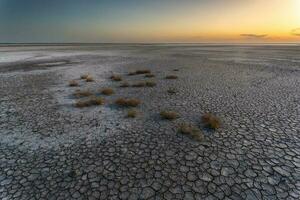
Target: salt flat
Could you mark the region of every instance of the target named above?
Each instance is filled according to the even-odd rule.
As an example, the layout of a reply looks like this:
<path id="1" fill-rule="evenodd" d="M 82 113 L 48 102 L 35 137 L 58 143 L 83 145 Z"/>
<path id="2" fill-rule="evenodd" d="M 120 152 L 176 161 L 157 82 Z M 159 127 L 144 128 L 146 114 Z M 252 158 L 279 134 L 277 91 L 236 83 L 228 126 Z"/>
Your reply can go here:
<path id="1" fill-rule="evenodd" d="M 166 44 L 104 44 L 99 45 L 0 47 L 0 158 L 0 199 L 7 199 L 260 199 L 300 199 L 300 45 L 254 45 Z M 85 108 L 75 108 L 74 103 L 78 100 L 72 95 L 76 89 L 89 90 L 100 96 L 99 90 L 108 86 L 116 91 L 114 95 L 104 97 L 106 101 L 104 105 Z M 112 82 L 109 77 L 113 74 L 121 75 L 124 80 L 130 83 L 146 80 L 143 75 L 128 76 L 127 73 L 139 69 L 149 69 L 156 77 L 146 79 L 156 81 L 156 87 L 137 87 L 119 88 L 121 82 Z M 137 108 L 139 115 L 133 119 L 125 118 L 128 109 L 116 106 L 114 102 L 118 97 L 138 98 L 143 103 Z M 183 122 L 188 122 L 202 130 L 206 138 L 200 142 L 178 133 L 178 125 Z M 205 128 L 201 122 L 201 116 L 207 112 L 213 113 L 221 119 L 222 127 L 214 131 Z M 174 110 L 181 116 L 177 120 L 170 121 L 161 119 L 159 113 L 163 110 Z M 94 77 L 95 82 L 86 82 L 79 77 L 87 73 Z M 68 87 L 68 81 L 76 79 L 80 87 Z M 179 79 L 171 80 L 164 79 L 168 75 L 177 75 Z M 172 95 L 166 91 L 171 88 L 177 91 Z"/>

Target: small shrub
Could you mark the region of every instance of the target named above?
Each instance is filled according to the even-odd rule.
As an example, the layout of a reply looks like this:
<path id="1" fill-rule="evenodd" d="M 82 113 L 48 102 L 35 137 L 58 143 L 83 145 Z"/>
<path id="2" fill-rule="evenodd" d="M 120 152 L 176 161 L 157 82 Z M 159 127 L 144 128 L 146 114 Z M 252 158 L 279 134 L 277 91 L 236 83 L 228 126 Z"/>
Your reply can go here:
<path id="1" fill-rule="evenodd" d="M 143 69 L 145 70 L 136 70 L 136 72 L 134 73 L 139 74 L 146 74 L 151 73 L 151 71 L 147 69 Z"/>
<path id="2" fill-rule="evenodd" d="M 116 81 L 122 81 L 122 77 L 119 75 L 112 75 L 110 78 L 111 80 Z"/>
<path id="3" fill-rule="evenodd" d="M 145 87 L 146 85 L 146 83 L 144 82 L 140 82 L 132 84 L 132 87 Z"/>
<path id="4" fill-rule="evenodd" d="M 80 98 L 81 97 L 86 97 L 91 96 L 94 94 L 92 92 L 88 91 L 86 91 L 76 90 L 73 95 L 76 97 Z"/>
<path id="5" fill-rule="evenodd" d="M 162 111 L 161 110 L 160 115 L 163 119 L 171 120 L 175 120 L 173 119 L 179 118 L 179 114 L 173 111 Z"/>
<path id="6" fill-rule="evenodd" d="M 75 107 L 80 108 L 86 107 L 90 106 L 89 102 L 86 100 L 79 100 L 81 101 L 77 101 L 75 104 Z"/>
<path id="7" fill-rule="evenodd" d="M 202 121 L 206 127 L 213 129 L 217 129 L 220 128 L 221 124 L 221 123 L 220 119 L 215 116 L 214 115 L 210 113 L 207 113 L 203 115 L 201 119 L 202 119 Z"/>
<path id="8" fill-rule="evenodd" d="M 101 94 L 106 95 L 110 95 L 114 94 L 114 90 L 111 88 L 104 88 L 103 90 L 102 88 Z"/>
<path id="9" fill-rule="evenodd" d="M 92 106 L 95 105 L 103 105 L 104 103 L 104 99 L 100 97 L 93 97 L 87 100 L 82 100 L 78 101 L 75 103 L 75 107 L 81 108 L 86 107 Z"/>
<path id="10" fill-rule="evenodd" d="M 176 94 L 177 90 L 176 92 L 176 89 L 172 88 L 170 88 L 166 91 L 170 94 Z"/>
<path id="11" fill-rule="evenodd" d="M 84 74 L 79 77 L 82 79 L 87 79 L 89 76 L 89 74 Z"/>
<path id="12" fill-rule="evenodd" d="M 179 71 L 179 69 L 175 69 L 172 71 Z"/>
<path id="13" fill-rule="evenodd" d="M 147 78 L 151 78 L 156 76 L 153 74 L 147 74 L 143 77 Z"/>
<path id="14" fill-rule="evenodd" d="M 116 100 L 115 103 L 120 106 L 129 107 L 137 107 L 141 102 L 140 100 L 132 98 L 130 99 L 122 98 L 120 98 Z"/>
<path id="15" fill-rule="evenodd" d="M 131 85 L 127 82 L 123 82 L 120 86 L 121 87 L 129 87 Z"/>
<path id="16" fill-rule="evenodd" d="M 169 79 L 177 79 L 179 77 L 175 75 L 169 75 L 164 78 Z"/>
<path id="17" fill-rule="evenodd" d="M 103 98 L 99 97 L 94 97 L 89 100 L 92 105 L 102 105 L 106 102 L 105 101 Z"/>
<path id="18" fill-rule="evenodd" d="M 130 118 L 135 118 L 137 115 L 138 114 L 136 110 L 132 109 L 130 109 L 127 113 L 127 117 Z"/>
<path id="19" fill-rule="evenodd" d="M 143 69 L 145 70 L 137 70 L 134 72 L 129 72 L 128 75 L 136 75 L 143 74 L 147 74 L 151 73 L 151 71 L 147 69 Z"/>
<path id="20" fill-rule="evenodd" d="M 75 87 L 79 86 L 79 84 L 76 80 L 73 80 L 69 81 L 69 86 L 71 87 Z"/>
<path id="21" fill-rule="evenodd" d="M 199 128 L 193 126 L 193 125 L 185 123 L 184 123 L 179 126 L 178 131 L 182 134 L 187 135 L 197 140 L 198 141 L 202 141 L 204 138 L 204 136 L 200 129 L 197 129 Z"/>
<path id="22" fill-rule="evenodd" d="M 89 76 L 85 79 L 87 83 L 88 82 L 93 82 L 94 81 L 93 77 Z"/>
<path id="23" fill-rule="evenodd" d="M 147 87 L 152 87 L 156 86 L 156 83 L 152 81 L 146 81 L 146 83 L 145 83 Z"/>

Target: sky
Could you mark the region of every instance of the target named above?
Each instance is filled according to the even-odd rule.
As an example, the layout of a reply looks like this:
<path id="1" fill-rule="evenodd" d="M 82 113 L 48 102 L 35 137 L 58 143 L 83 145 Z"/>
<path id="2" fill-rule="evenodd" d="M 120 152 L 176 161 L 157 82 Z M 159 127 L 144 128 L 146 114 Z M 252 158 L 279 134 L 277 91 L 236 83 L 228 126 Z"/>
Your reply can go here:
<path id="1" fill-rule="evenodd" d="M 113 42 L 219 42 L 244 42 L 248 43 L 267 42 L 300 42 L 300 0 L 0 0 L 0 43 L 32 43 L 47 42 L 52 43 L 85 42 L 90 43 Z"/>

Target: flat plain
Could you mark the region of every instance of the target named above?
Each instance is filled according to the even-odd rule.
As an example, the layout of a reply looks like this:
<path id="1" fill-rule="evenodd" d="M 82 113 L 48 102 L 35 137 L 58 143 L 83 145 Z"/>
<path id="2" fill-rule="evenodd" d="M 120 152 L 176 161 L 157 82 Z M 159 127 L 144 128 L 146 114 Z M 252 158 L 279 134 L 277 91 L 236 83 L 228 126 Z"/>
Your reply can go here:
<path id="1" fill-rule="evenodd" d="M 102 45 L 44 46 L 0 46 L 0 199 L 300 199 L 300 45 L 227 45 L 205 44 L 103 44 Z M 213 113 L 221 122 L 221 126 L 215 130 L 206 127 L 200 119 L 206 113 Z M 183 123 L 187 123 L 204 136 L 199 140 L 179 132 L 179 126 Z M 87 106 L 77 106 L 76 102 L 88 99 L 92 95 L 95 101 Z M 161 117 L 161 111 L 176 113 L 176 118 L 169 120 Z M 128 100 L 139 100 L 133 109 Z M 68 86 L 71 80 L 76 83 L 73 87 Z M 89 82 L 84 75 L 91 76 Z M 140 73 L 133 73 L 139 70 L 145 71 Z M 101 98 L 100 104 L 95 98 Z"/>

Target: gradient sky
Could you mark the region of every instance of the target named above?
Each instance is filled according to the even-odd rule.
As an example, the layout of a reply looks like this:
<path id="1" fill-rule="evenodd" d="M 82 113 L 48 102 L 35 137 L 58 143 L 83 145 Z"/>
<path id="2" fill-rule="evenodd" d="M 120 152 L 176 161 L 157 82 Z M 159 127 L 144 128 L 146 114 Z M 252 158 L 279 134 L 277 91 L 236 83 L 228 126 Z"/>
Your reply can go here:
<path id="1" fill-rule="evenodd" d="M 0 42 L 73 42 L 300 42 L 300 0 L 0 0 Z"/>

